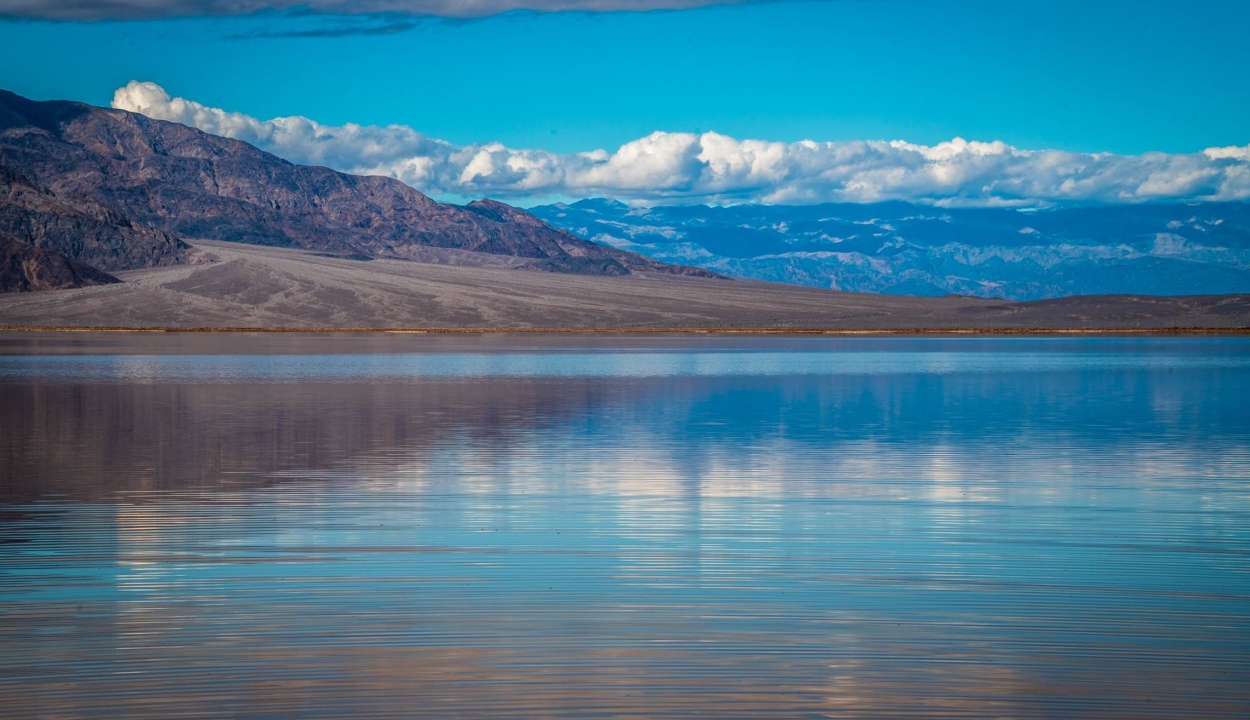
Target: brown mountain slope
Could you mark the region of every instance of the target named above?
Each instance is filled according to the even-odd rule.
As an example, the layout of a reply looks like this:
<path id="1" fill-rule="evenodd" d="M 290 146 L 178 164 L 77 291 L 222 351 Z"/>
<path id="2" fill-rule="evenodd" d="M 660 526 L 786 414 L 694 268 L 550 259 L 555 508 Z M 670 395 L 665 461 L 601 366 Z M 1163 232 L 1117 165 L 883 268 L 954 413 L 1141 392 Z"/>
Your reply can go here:
<path id="1" fill-rule="evenodd" d="M 0 293 L 83 287 L 121 282 L 116 278 L 95 268 L 67 258 L 62 254 L 28 244 L 0 233 Z"/>
<path id="2" fill-rule="evenodd" d="M 242 142 L 210 135 L 192 128 L 131 113 L 68 102 L 36 102 L 0 90 L 0 166 L 63 202 L 94 203 L 126 219 L 175 236 L 319 250 L 333 253 L 409 259 L 427 247 L 449 248 L 531 259 L 527 268 L 574 274 L 621 275 L 639 271 L 715 277 L 708 271 L 664 264 L 630 253 L 590 243 L 504 204 L 486 200 L 463 206 L 439 203 L 395 179 L 347 175 L 327 168 L 295 165 Z M 127 268 L 161 264 L 130 260 Z M 120 239 L 110 243 L 113 247 L 128 244 Z"/>
<path id="3" fill-rule="evenodd" d="M 0 233 L 101 269 L 113 271 L 178 264 L 187 261 L 189 246 L 169 234 L 130 220 L 89 197 L 55 193 L 6 167 L 0 155 Z"/>

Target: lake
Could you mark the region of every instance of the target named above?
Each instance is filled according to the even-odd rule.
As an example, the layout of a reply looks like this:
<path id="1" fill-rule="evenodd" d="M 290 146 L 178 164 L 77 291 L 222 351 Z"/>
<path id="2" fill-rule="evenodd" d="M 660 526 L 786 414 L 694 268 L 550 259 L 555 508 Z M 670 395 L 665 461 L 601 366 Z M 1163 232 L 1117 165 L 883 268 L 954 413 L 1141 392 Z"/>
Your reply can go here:
<path id="1" fill-rule="evenodd" d="M 1250 337 L 1046 338 L 630 336 L 157 335 L 0 333 L 0 717 L 120 717 L 795 718 L 1225 718 L 1250 716 Z"/>

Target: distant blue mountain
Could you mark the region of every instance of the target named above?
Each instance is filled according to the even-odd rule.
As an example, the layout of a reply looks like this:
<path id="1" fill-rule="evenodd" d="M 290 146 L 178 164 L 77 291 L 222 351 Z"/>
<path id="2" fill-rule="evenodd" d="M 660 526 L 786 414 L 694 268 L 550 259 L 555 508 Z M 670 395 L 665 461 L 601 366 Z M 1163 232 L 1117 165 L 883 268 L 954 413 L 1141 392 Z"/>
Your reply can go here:
<path id="1" fill-rule="evenodd" d="M 1250 203 L 1226 203 L 1076 207 L 1021 211 L 1013 209 L 944 209 L 897 202 L 874 204 L 829 204 L 810 206 L 667 206 L 637 209 L 612 200 L 591 199 L 533 208 L 530 212 L 551 224 L 595 242 L 646 255 L 660 261 L 693 265 L 734 276 L 853 291 L 921 295 L 961 294 L 1027 300 L 1082 294 L 1169 294 L 1250 293 Z"/>

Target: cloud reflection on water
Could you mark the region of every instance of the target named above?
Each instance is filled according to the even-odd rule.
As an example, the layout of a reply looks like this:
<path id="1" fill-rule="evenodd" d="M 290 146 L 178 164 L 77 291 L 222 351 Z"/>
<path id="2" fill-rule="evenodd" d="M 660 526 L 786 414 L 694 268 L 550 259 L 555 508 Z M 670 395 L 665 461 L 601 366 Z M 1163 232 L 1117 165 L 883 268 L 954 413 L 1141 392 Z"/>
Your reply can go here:
<path id="1" fill-rule="evenodd" d="M 294 384 L 255 382 L 74 382 L 44 378 L 0 383 L 3 462 L 6 522 L 1 529 L 0 715 L 165 717 L 204 711 L 227 714 L 506 717 L 705 715 L 720 717 L 1225 717 L 1249 710 L 1250 498 L 1250 420 L 1243 411 L 1250 378 L 1237 347 L 1183 339 L 1133 370 L 1104 363 L 994 373 L 734 374 L 627 377 L 554 376 Z"/>

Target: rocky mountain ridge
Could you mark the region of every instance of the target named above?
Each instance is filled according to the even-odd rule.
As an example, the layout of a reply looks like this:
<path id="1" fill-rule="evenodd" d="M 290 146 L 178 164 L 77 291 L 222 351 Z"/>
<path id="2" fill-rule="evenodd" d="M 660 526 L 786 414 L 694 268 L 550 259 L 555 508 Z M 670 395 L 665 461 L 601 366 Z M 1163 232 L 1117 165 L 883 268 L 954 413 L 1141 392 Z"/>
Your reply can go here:
<path id="1" fill-rule="evenodd" d="M 485 199 L 465 206 L 440 203 L 392 178 L 355 176 L 320 167 L 295 165 L 245 143 L 128 112 L 63 101 L 37 102 L 0 90 L 0 230 L 19 240 L 109 272 L 188 262 L 190 247 L 184 240 L 207 239 L 316 250 L 345 255 L 407 259 L 419 255 L 422 248 L 435 247 L 524 258 L 523 269 L 594 275 L 623 275 L 635 272 L 714 276 L 705 270 L 668 265 L 633 253 L 585 241 L 506 204 Z"/>
<path id="2" fill-rule="evenodd" d="M 1162 204 L 1052 208 L 1026 211 L 998 208 L 937 208 L 900 202 L 801 206 L 692 206 L 632 207 L 610 200 L 594 199 L 530 209 L 538 217 L 590 240 L 647 255 L 660 261 L 692 264 L 730 276 L 790 283 L 845 291 L 938 296 L 952 293 L 1026 301 L 1075 295 L 1116 294 L 1186 295 L 1250 292 L 1250 203 Z"/>

